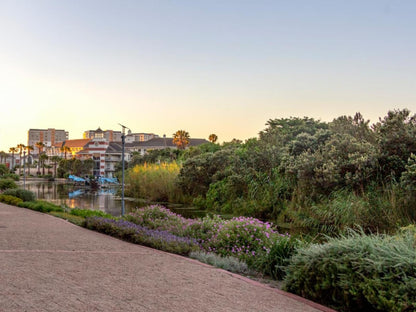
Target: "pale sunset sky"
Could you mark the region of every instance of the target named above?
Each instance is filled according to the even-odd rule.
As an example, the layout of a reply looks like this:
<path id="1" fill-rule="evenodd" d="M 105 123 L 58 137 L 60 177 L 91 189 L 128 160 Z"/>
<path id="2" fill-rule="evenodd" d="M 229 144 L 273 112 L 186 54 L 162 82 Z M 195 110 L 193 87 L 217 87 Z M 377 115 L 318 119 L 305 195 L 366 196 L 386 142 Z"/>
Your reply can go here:
<path id="1" fill-rule="evenodd" d="M 328 121 L 342 115 L 352 115 L 358 111 L 373 122 L 386 115 L 388 110 L 407 108 L 416 114 L 416 0 L 284 0 L 265 1 L 259 0 L 172 0 L 168 1 L 86 0 L 0 0 L 0 150 L 6 151 L 20 143 L 27 144 L 27 131 L 31 128 L 52 128 L 68 130 L 70 139 L 82 138 L 83 131 L 97 128 L 121 130 L 117 123 L 125 124 L 134 132 L 150 132 L 170 136 L 177 130 L 184 129 L 194 138 L 207 138 L 210 133 L 217 134 L 220 142 L 257 136 L 269 119 L 306 116 Z"/>

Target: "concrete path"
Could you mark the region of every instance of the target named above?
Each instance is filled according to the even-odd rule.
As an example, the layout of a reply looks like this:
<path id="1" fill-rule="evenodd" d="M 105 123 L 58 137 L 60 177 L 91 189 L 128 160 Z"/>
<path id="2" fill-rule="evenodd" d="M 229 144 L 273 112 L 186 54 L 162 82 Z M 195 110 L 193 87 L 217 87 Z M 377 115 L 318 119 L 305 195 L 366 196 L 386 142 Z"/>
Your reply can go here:
<path id="1" fill-rule="evenodd" d="M 0 204 L 0 311 L 171 311 L 303 311 L 314 312 L 331 310 L 300 298 L 233 274 L 205 265 L 193 260 L 121 241 L 108 236 L 78 227 L 58 218 L 21 208 Z"/>

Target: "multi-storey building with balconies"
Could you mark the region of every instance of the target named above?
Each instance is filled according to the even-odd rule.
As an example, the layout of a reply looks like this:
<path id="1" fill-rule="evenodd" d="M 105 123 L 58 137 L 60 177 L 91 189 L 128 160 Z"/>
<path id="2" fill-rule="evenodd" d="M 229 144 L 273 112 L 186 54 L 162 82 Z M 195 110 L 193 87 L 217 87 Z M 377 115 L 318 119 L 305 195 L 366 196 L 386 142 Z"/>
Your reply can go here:
<path id="1" fill-rule="evenodd" d="M 46 129 L 29 129 L 28 134 L 28 146 L 33 146 L 34 148 L 33 154 L 39 154 L 39 150 L 36 146 L 36 142 L 41 142 L 47 147 L 52 147 L 55 143 L 60 142 L 67 140 L 69 136 L 69 132 L 64 130 L 59 130 L 52 128 Z"/>
<path id="2" fill-rule="evenodd" d="M 122 134 L 121 131 L 106 130 L 104 131 L 99 127 L 98 129 L 94 130 L 90 130 L 84 131 L 83 136 L 84 139 L 93 139 L 97 137 L 100 138 L 104 138 L 109 142 L 121 142 L 121 138 Z"/>

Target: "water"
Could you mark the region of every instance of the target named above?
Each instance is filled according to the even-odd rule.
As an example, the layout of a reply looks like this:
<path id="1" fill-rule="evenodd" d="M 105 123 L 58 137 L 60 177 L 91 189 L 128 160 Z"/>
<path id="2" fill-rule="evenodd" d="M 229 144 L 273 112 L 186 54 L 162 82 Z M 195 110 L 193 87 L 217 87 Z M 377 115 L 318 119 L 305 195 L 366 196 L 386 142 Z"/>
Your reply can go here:
<path id="1" fill-rule="evenodd" d="M 28 181 L 25 188 L 35 193 L 37 199 L 47 201 L 59 205 L 65 205 L 71 208 L 77 208 L 103 211 L 114 216 L 121 216 L 121 199 L 117 194 L 118 186 L 93 190 L 87 187 L 81 186 L 77 186 L 72 183 L 62 182 L 57 181 L 53 182 L 39 181 Z M 198 210 L 193 207 L 186 207 L 179 205 L 173 205 L 167 204 L 166 206 L 173 211 L 187 218 L 191 218 L 202 217 L 206 214 L 205 211 Z M 125 209 L 126 213 L 138 208 L 149 204 L 139 201 L 129 198 L 125 198 Z"/>

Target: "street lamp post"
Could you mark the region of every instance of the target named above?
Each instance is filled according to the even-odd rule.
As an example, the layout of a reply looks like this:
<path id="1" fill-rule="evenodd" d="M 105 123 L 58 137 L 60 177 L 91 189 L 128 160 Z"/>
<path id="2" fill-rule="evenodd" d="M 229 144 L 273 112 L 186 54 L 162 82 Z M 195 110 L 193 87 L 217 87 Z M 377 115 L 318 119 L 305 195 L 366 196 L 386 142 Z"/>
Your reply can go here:
<path id="1" fill-rule="evenodd" d="M 120 125 L 122 128 L 122 169 L 122 187 L 121 202 L 122 208 L 121 215 L 124 216 L 125 212 L 124 190 L 125 171 L 124 167 L 125 149 L 125 130 L 127 127 L 120 124 Z"/>

